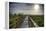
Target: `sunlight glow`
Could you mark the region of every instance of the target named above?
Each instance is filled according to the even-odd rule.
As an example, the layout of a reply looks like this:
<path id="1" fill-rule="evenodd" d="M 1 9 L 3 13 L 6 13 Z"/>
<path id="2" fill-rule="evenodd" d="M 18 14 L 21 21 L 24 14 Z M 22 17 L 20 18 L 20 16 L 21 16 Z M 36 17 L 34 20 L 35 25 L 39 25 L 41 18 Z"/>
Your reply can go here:
<path id="1" fill-rule="evenodd" d="M 37 10 L 39 9 L 39 5 L 34 5 L 34 9 Z"/>
<path id="2" fill-rule="evenodd" d="M 39 8 L 40 8 L 38 4 L 35 4 L 34 7 L 34 12 L 38 12 L 37 13 L 39 12 Z"/>

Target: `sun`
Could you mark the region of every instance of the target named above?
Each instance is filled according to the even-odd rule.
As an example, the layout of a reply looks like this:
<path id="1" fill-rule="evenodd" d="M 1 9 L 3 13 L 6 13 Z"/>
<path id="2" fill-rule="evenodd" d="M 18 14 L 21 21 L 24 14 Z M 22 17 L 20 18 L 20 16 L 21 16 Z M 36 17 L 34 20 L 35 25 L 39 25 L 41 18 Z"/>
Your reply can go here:
<path id="1" fill-rule="evenodd" d="M 37 10 L 39 9 L 39 5 L 34 5 L 34 9 Z"/>

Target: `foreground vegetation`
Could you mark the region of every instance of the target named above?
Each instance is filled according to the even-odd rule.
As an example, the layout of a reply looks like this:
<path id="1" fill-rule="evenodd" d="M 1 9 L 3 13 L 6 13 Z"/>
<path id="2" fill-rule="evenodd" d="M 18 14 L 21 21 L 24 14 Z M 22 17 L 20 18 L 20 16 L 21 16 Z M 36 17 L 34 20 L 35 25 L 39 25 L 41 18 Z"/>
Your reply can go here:
<path id="1" fill-rule="evenodd" d="M 29 15 L 17 14 L 11 15 L 13 14 L 9 14 L 9 28 L 20 28 L 21 23 L 22 23 L 26 16 L 28 16 L 28 18 L 29 22 L 28 20 L 29 27 L 35 27 L 32 22 L 31 20 L 30 22 L 30 17 L 40 26 L 38 27 L 43 27 L 44 25 L 44 15 Z"/>
<path id="2" fill-rule="evenodd" d="M 30 16 L 40 27 L 43 27 L 44 25 L 44 15 L 34 15 Z"/>
<path id="3" fill-rule="evenodd" d="M 10 13 L 9 18 L 9 28 L 17 28 L 18 27 L 19 28 L 21 23 L 23 22 L 23 18 L 24 20 L 25 16 L 21 14 L 16 15 L 18 14 L 11 15 Z"/>

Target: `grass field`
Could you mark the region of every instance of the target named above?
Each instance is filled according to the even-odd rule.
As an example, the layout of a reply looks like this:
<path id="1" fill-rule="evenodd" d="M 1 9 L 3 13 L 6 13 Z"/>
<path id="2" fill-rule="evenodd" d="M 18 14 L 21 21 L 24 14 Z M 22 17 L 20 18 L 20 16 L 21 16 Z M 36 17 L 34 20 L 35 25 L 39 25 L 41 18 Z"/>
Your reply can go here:
<path id="1" fill-rule="evenodd" d="M 34 15 L 30 16 L 40 27 L 43 27 L 44 25 L 44 15 Z"/>
<path id="2" fill-rule="evenodd" d="M 31 27 L 34 27 L 33 23 L 30 21 L 30 17 L 40 26 L 38 27 L 43 27 L 44 25 L 44 15 L 25 15 L 21 14 L 15 15 L 17 14 L 13 15 L 10 14 L 9 17 L 9 28 L 20 28 L 21 23 L 22 23 L 26 16 L 28 16 L 29 22 L 28 20 L 29 24 L 29 27 L 31 24 Z"/>
<path id="3" fill-rule="evenodd" d="M 15 16 L 10 15 L 8 15 L 12 17 L 9 18 L 9 28 L 15 28 L 19 27 L 17 28 L 21 27 L 19 25 L 24 21 L 22 20 L 26 17 L 22 15 L 13 15 Z"/>

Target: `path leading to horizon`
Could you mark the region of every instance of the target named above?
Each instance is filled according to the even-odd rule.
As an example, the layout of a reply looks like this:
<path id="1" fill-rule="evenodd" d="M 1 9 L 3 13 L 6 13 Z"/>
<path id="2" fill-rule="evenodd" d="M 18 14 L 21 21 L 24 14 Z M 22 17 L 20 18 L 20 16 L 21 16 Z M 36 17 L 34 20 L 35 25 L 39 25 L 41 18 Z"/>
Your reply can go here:
<path id="1" fill-rule="evenodd" d="M 22 23 L 20 28 L 28 28 L 29 27 L 28 24 L 29 26 L 28 21 L 28 16 L 26 16 L 23 22 L 24 23 Z"/>
<path id="2" fill-rule="evenodd" d="M 31 21 L 28 20 L 28 16 L 26 16 L 22 24 L 21 24 L 20 28 L 29 28 L 29 27 L 34 27 L 35 26 L 35 27 L 40 27 L 34 22 L 33 19 L 30 17 Z M 28 22 L 29 22 L 29 23 Z M 33 23 L 33 24 L 32 24 Z M 30 24 L 30 25 L 29 24 Z M 33 25 L 33 26 L 32 26 Z"/>

